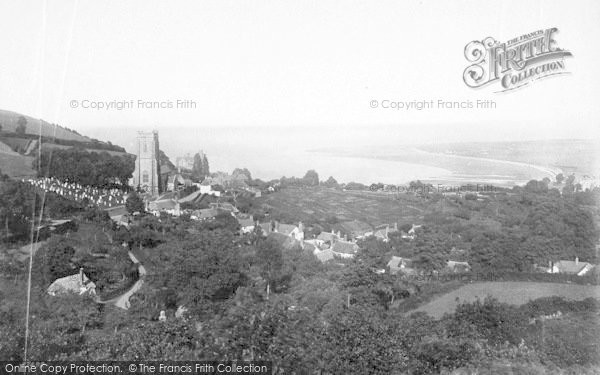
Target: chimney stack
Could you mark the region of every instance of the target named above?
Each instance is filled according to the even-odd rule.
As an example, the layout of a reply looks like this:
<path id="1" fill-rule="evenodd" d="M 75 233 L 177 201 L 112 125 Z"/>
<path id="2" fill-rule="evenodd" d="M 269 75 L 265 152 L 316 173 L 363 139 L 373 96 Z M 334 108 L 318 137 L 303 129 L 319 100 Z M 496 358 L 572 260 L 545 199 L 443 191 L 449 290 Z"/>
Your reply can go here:
<path id="1" fill-rule="evenodd" d="M 398 222 L 395 222 L 394 225 L 394 230 L 396 230 L 397 232 L 398 228 Z"/>
<path id="2" fill-rule="evenodd" d="M 577 256 L 575 259 L 575 264 L 578 265 L 579 263 L 579 259 Z"/>
<path id="3" fill-rule="evenodd" d="M 81 266 L 79 270 L 80 281 L 81 285 L 85 285 L 84 280 L 84 276 L 83 269 Z"/>

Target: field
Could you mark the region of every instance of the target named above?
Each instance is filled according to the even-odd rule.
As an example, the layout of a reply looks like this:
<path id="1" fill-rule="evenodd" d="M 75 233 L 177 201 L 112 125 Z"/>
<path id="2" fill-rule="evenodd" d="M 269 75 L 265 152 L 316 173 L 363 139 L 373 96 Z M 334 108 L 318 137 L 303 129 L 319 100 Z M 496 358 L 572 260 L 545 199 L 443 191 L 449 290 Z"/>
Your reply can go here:
<path id="1" fill-rule="evenodd" d="M 274 218 L 290 223 L 300 221 L 309 225 L 319 224 L 322 228 L 330 226 L 334 229 L 349 232 L 358 227 L 372 228 L 384 224 L 392 224 L 396 222 L 400 225 L 408 223 L 422 222 L 423 218 L 423 201 L 413 196 L 404 194 L 397 195 L 364 191 L 343 191 L 321 187 L 302 188 L 298 187 L 289 187 L 271 194 L 267 194 L 256 200 Z"/>
<path id="2" fill-rule="evenodd" d="M 0 173 L 8 175 L 15 178 L 23 178 L 33 176 L 37 173 L 32 169 L 33 157 L 20 155 L 21 154 L 7 153 L 0 153 Z"/>
<path id="3" fill-rule="evenodd" d="M 600 298 L 600 286 L 567 284 L 535 282 L 480 282 L 465 285 L 438 298 L 410 312 L 424 312 L 436 318 L 440 318 L 446 313 L 450 313 L 454 312 L 457 305 L 464 302 L 471 302 L 478 299 L 483 299 L 487 296 L 491 296 L 502 302 L 514 305 L 521 305 L 527 303 L 528 301 L 550 296 L 558 296 L 573 300 L 582 300 L 591 297 L 596 298 Z"/>

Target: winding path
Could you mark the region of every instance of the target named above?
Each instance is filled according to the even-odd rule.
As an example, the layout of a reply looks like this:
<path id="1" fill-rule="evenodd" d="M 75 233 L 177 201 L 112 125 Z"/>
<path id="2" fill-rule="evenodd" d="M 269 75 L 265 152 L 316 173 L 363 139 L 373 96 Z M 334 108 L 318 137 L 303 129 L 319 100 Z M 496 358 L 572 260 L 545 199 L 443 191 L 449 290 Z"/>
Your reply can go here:
<path id="1" fill-rule="evenodd" d="M 143 266 L 131 251 L 127 253 L 134 264 L 138 265 L 139 278 L 134 285 L 125 292 L 119 296 L 103 301 L 99 301 L 99 303 L 107 304 L 110 303 L 114 304 L 114 305 L 123 309 L 129 309 L 130 305 L 129 298 L 142 287 L 146 273 L 145 267 Z"/>

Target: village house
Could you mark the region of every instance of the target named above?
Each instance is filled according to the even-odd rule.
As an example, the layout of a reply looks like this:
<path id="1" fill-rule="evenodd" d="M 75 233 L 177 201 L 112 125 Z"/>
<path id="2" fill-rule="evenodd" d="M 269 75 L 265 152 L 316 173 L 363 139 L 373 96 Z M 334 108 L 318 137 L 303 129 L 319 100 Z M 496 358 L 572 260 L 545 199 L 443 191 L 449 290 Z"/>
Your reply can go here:
<path id="1" fill-rule="evenodd" d="M 179 172 L 168 177 L 167 184 L 167 191 L 177 191 L 183 189 L 183 188 L 191 186 L 192 184 L 191 180 L 184 178 Z"/>
<path id="2" fill-rule="evenodd" d="M 270 222 L 267 222 L 263 223 L 259 223 L 258 225 L 261 229 L 263 236 L 266 236 L 273 231 L 273 228 L 274 224 Z"/>
<path id="3" fill-rule="evenodd" d="M 253 232 L 255 228 L 256 224 L 255 220 L 251 217 L 243 218 L 238 217 L 237 220 L 240 226 L 240 234 L 247 234 Z"/>
<path id="4" fill-rule="evenodd" d="M 341 240 L 341 234 L 339 230 L 336 234 L 332 228 L 331 232 L 322 232 L 316 237 L 315 241 L 315 245 L 319 247 L 321 247 L 325 245 L 331 246 L 331 244 L 337 240 Z"/>
<path id="5" fill-rule="evenodd" d="M 286 224 L 281 224 L 277 221 L 275 224 L 274 232 L 280 233 L 293 238 L 298 241 L 304 241 L 304 227 L 301 221 L 298 225 L 299 226 Z"/>
<path id="6" fill-rule="evenodd" d="M 414 274 L 416 271 L 411 267 L 412 263 L 411 259 L 395 256 L 393 256 L 387 264 L 390 274 L 394 275 L 400 272 L 407 274 Z"/>
<path id="7" fill-rule="evenodd" d="M 583 276 L 589 273 L 594 268 L 593 264 L 586 262 L 581 262 L 577 256 L 574 261 L 565 260 L 561 260 L 551 265 L 548 272 L 556 274 L 568 274 L 572 275 Z"/>
<path id="8" fill-rule="evenodd" d="M 388 242 L 389 240 L 389 234 L 398 232 L 398 226 L 396 222 L 392 228 L 388 225 L 381 229 L 376 230 L 373 235 L 377 238 L 383 240 L 384 242 Z"/>
<path id="9" fill-rule="evenodd" d="M 220 197 L 221 193 L 220 191 L 213 190 L 211 185 L 209 181 L 205 179 L 202 183 L 198 184 L 193 184 L 199 188 L 199 190 L 200 194 L 204 194 L 211 195 L 218 197 Z"/>
<path id="10" fill-rule="evenodd" d="M 358 251 L 359 247 L 355 242 L 351 242 L 342 240 L 337 240 L 332 244 L 331 249 L 332 253 L 336 256 L 338 256 L 344 259 L 349 259 L 353 258 Z"/>
<path id="11" fill-rule="evenodd" d="M 173 216 L 180 216 L 181 214 L 180 206 L 178 201 L 173 199 L 169 199 L 157 200 L 148 202 L 147 207 L 147 211 L 151 213 L 156 216 L 160 216 L 160 212 L 165 212 Z"/>
<path id="12" fill-rule="evenodd" d="M 95 290 L 96 286 L 84 273 L 82 268 L 80 268 L 79 273 L 61 278 L 56 280 L 48 287 L 47 291 L 49 295 L 54 296 L 64 293 L 75 293 L 81 295 L 87 293 L 94 296 L 96 294 Z"/>
<path id="13" fill-rule="evenodd" d="M 416 230 L 422 227 L 422 225 L 418 225 L 412 224 L 411 229 L 406 233 L 402 233 L 400 238 L 412 240 L 416 237 Z"/>
<path id="14" fill-rule="evenodd" d="M 192 211 L 190 217 L 193 220 L 197 220 L 201 221 L 210 220 L 214 219 L 220 212 L 219 210 L 212 208 L 209 208 L 205 209 L 201 209 Z"/>

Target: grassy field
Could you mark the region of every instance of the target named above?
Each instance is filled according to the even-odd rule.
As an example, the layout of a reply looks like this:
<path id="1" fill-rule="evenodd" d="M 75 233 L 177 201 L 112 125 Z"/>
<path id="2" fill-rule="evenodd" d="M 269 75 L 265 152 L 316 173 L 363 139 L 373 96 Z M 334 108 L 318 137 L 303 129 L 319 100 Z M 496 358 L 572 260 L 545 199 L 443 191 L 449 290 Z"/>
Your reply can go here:
<path id="1" fill-rule="evenodd" d="M 32 167 L 33 157 L 18 154 L 6 153 L 0 153 L 0 172 L 14 178 L 23 178 L 36 175 L 35 171 Z"/>
<path id="2" fill-rule="evenodd" d="M 600 298 L 600 286 L 551 283 L 529 282 L 480 282 L 465 285 L 438 298 L 410 312 L 417 312 L 422 311 L 436 318 L 440 318 L 446 313 L 450 313 L 454 312 L 456 307 L 459 303 L 475 301 L 477 298 L 483 299 L 487 296 L 491 296 L 502 302 L 515 305 L 521 305 L 527 303 L 528 301 L 550 296 L 558 296 L 573 300 L 582 300 L 589 297 Z"/>
<path id="3" fill-rule="evenodd" d="M 332 227 L 337 230 L 346 231 L 352 227 L 362 224 L 371 227 L 398 222 L 399 224 L 423 222 L 423 201 L 413 196 L 404 194 L 398 195 L 358 191 L 344 191 L 321 187 L 302 188 L 298 187 L 289 187 L 275 193 L 265 195 L 257 200 L 259 204 L 275 218 L 285 221 L 294 222 L 301 221 L 309 225 L 317 224 L 323 227 Z"/>

